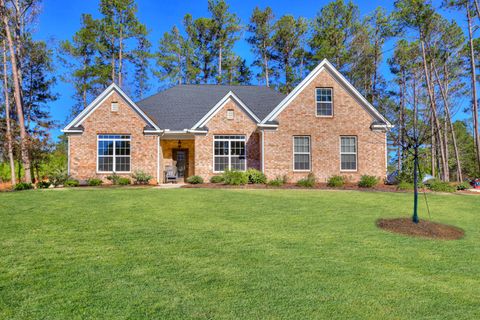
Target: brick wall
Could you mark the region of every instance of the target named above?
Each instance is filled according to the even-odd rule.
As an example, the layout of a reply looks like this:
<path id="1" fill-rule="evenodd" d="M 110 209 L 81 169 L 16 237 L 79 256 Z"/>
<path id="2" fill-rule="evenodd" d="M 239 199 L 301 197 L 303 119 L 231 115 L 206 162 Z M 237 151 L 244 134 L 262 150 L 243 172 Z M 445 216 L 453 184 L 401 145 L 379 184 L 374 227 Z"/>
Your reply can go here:
<path id="1" fill-rule="evenodd" d="M 157 152 L 158 136 L 143 135 L 143 129 L 147 123 L 115 92 L 110 96 L 83 122 L 84 132 L 80 135 L 72 135 L 69 137 L 70 143 L 70 173 L 73 178 L 83 181 L 89 178 L 96 177 L 105 179 L 108 174 L 96 174 L 97 145 L 97 134 L 126 134 L 131 135 L 131 172 L 138 170 L 142 170 L 155 177 L 150 183 L 156 183 L 157 173 Z M 112 112 L 110 106 L 112 101 L 119 102 L 119 108 L 118 112 Z M 130 176 L 126 174 L 123 176 Z"/>
<path id="2" fill-rule="evenodd" d="M 259 135 L 256 131 L 256 124 L 234 100 L 230 99 L 225 104 L 206 125 L 208 132 L 206 135 L 199 135 L 195 136 L 195 174 L 201 176 L 205 179 L 209 179 L 214 174 L 213 169 L 213 135 L 246 135 L 247 163 L 247 168 L 253 168 L 260 169 L 260 158 Z M 227 119 L 227 110 L 234 109 L 234 119 Z"/>
<path id="3" fill-rule="evenodd" d="M 331 75 L 328 71 L 322 71 L 278 116 L 279 127 L 276 131 L 266 130 L 264 145 L 265 151 L 264 162 L 266 175 L 270 178 L 287 175 L 292 183 L 305 176 L 309 173 L 293 171 L 293 135 L 307 135 L 311 137 L 311 169 L 319 181 L 324 181 L 332 175 L 343 175 L 351 181 L 356 181 L 364 174 L 373 175 L 384 178 L 386 173 L 385 133 L 371 131 L 370 126 L 373 120 L 371 116 Z M 340 172 L 340 138 L 343 135 L 357 136 L 358 153 L 357 172 Z M 334 108 L 333 117 L 323 118 L 316 116 L 315 87 L 333 87 L 333 98 Z"/>

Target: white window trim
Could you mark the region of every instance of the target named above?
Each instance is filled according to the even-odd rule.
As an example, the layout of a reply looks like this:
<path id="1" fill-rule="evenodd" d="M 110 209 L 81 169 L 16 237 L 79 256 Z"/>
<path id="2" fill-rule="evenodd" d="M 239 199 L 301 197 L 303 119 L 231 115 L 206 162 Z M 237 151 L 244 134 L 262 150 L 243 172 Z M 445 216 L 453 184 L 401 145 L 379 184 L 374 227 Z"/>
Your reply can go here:
<path id="1" fill-rule="evenodd" d="M 132 163 L 131 158 L 132 150 L 131 135 L 125 134 L 97 134 L 97 146 L 96 152 L 97 156 L 96 159 L 96 173 L 99 174 L 105 174 L 116 173 L 127 174 L 131 173 Z M 98 151 L 99 143 L 100 140 L 105 141 L 114 141 L 113 150 L 113 164 L 112 168 L 115 169 L 116 165 L 115 144 L 116 141 L 130 141 L 130 155 L 128 156 L 130 159 L 130 170 L 128 171 L 100 171 L 99 168 L 99 160 L 100 156 Z M 127 139 L 100 139 L 100 135 L 127 135 L 131 137 Z"/>
<path id="2" fill-rule="evenodd" d="M 311 136 L 307 135 L 294 135 L 292 138 L 292 167 L 294 172 L 312 172 L 312 158 L 311 153 L 312 155 L 312 149 Z M 295 169 L 295 154 L 308 154 L 309 156 L 309 169 Z M 294 142 L 296 137 L 304 137 L 308 138 L 309 144 L 309 152 L 295 152 L 295 142 Z"/>
<path id="3" fill-rule="evenodd" d="M 213 136 L 212 147 L 212 171 L 215 173 L 222 173 L 226 171 L 219 171 L 215 170 L 215 141 L 228 141 L 228 150 L 229 154 L 226 157 L 228 157 L 228 170 L 231 170 L 231 164 L 230 145 L 231 141 L 243 141 L 244 143 L 245 155 L 245 170 L 236 170 L 245 172 L 246 171 L 248 167 L 247 146 L 246 136 L 241 134 L 216 134 Z M 242 136 L 244 140 L 240 139 L 218 139 L 214 138 L 217 136 Z M 220 157 L 224 157 L 226 156 L 218 156 Z"/>
<path id="4" fill-rule="evenodd" d="M 339 137 L 339 155 L 340 155 L 339 159 L 340 161 L 339 162 L 340 172 L 357 172 L 358 170 L 358 140 L 357 136 L 351 135 L 343 135 Z M 342 162 L 341 158 L 342 154 L 355 154 L 355 159 L 356 169 L 342 169 Z M 354 138 L 355 140 L 355 148 L 356 152 L 355 153 L 351 152 L 342 152 L 341 147 L 341 142 L 342 138 Z"/>
<path id="5" fill-rule="evenodd" d="M 331 87 L 316 87 L 315 90 L 315 111 L 316 117 L 323 118 L 333 118 L 334 114 L 334 103 L 333 88 Z M 331 112 L 332 110 L 331 115 L 319 115 L 318 112 L 318 103 L 326 103 L 317 100 L 318 94 L 317 96 L 317 91 L 321 89 L 329 89 L 331 93 L 331 106 L 332 104 Z"/>

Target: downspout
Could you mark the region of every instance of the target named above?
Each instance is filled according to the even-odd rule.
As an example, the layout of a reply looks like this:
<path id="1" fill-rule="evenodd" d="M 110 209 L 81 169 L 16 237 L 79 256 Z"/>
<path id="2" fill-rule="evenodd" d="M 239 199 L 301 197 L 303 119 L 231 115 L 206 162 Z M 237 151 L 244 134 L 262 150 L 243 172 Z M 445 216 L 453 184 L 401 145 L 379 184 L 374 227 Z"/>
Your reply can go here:
<path id="1" fill-rule="evenodd" d="M 265 151 L 264 144 L 264 129 L 261 129 L 261 170 L 264 174 L 264 149 Z"/>
<path id="2" fill-rule="evenodd" d="M 67 173 L 70 177 L 70 135 L 67 135 Z"/>

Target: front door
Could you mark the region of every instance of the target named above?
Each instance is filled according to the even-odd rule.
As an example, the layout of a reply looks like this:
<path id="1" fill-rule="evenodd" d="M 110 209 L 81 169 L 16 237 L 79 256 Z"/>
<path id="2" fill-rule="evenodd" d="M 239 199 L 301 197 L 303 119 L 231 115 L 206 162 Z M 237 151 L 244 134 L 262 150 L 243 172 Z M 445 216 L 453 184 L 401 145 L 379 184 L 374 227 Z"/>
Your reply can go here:
<path id="1" fill-rule="evenodd" d="M 188 177 L 188 149 L 173 149 L 172 154 L 173 159 L 176 163 L 177 170 L 179 178 L 183 178 Z"/>

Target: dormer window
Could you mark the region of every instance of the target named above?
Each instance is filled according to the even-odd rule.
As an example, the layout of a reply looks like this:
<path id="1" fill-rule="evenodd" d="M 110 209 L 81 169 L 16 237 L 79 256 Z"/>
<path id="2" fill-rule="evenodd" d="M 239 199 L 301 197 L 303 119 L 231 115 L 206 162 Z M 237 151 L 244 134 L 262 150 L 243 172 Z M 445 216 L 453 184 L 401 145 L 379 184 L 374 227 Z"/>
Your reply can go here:
<path id="1" fill-rule="evenodd" d="M 118 112 L 119 108 L 119 106 L 118 102 L 112 102 L 111 105 L 111 112 Z"/>
<path id="2" fill-rule="evenodd" d="M 316 115 L 319 117 L 332 117 L 333 115 L 333 89 L 331 88 L 316 88 Z"/>
<path id="3" fill-rule="evenodd" d="M 232 109 L 228 109 L 227 112 L 227 119 L 229 120 L 233 120 L 234 118 L 234 110 Z"/>

